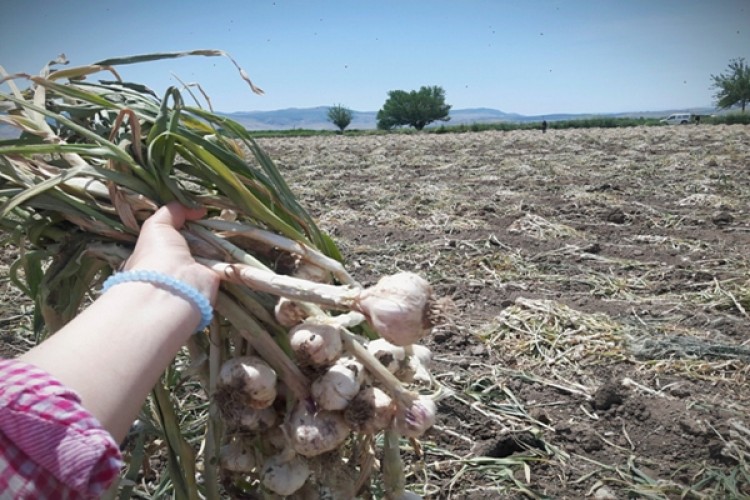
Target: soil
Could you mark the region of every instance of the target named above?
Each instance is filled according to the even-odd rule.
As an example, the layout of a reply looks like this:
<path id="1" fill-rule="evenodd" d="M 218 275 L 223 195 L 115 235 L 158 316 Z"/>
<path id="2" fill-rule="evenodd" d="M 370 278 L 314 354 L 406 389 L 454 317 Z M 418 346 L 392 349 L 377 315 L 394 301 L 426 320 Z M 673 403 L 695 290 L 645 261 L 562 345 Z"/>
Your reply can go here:
<path id="1" fill-rule="evenodd" d="M 419 272 L 433 284 L 436 295 L 452 299 L 449 321 L 437 327 L 424 343 L 434 351 L 432 374 L 453 393 L 440 401 L 438 423 L 406 457 L 408 487 L 432 498 L 750 498 L 750 388 L 748 384 L 750 287 L 747 249 L 750 245 L 750 128 L 743 126 L 686 126 L 641 128 L 428 134 L 272 138 L 258 141 L 277 164 L 300 201 L 341 247 L 347 269 L 366 286 L 381 276 L 399 270 Z M 4 355 L 14 355 L 26 347 L 14 340 L 19 329 L 29 327 L 31 307 L 6 279 L 0 313 Z"/>

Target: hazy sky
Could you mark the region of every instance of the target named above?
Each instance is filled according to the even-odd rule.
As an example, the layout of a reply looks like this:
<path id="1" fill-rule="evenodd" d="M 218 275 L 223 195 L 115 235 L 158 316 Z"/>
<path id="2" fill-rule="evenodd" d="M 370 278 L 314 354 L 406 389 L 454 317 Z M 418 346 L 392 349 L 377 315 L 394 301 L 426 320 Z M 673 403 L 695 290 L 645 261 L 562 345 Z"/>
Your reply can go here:
<path id="1" fill-rule="evenodd" d="M 187 82 L 201 82 L 218 111 L 262 110 L 340 104 L 358 111 L 376 111 L 384 104 L 389 90 L 412 90 L 426 84 L 443 86 L 447 102 L 455 108 L 486 107 L 524 114 L 642 111 L 705 106 L 714 103 L 710 75 L 724 72 L 731 58 L 750 57 L 750 0 L 575 0 L 459 1 L 387 0 L 367 1 L 263 0 L 211 1 L 3 0 L 0 6 L 0 63 L 8 72 L 38 72 L 47 61 L 64 52 L 75 66 L 114 56 L 210 48 L 228 51 L 266 93 L 263 97 L 252 94 L 228 59 L 195 57 L 120 67 L 122 78 L 146 84 L 161 94 L 175 81 L 172 74 Z"/>

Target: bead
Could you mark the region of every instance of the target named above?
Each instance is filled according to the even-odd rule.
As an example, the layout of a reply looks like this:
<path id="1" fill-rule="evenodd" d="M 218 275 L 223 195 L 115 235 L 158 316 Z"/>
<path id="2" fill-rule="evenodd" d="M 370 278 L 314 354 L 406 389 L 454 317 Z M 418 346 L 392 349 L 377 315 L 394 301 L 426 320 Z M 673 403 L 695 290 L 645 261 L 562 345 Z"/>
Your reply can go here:
<path id="1" fill-rule="evenodd" d="M 146 270 L 134 270 L 114 274 L 107 278 L 103 284 L 101 292 L 104 293 L 112 287 L 119 284 L 130 282 L 143 282 L 152 283 L 169 290 L 173 293 L 182 297 L 190 302 L 197 307 L 201 315 L 201 323 L 196 331 L 201 331 L 209 325 L 212 319 L 213 311 L 211 304 L 206 297 L 193 287 L 168 275 L 154 271 Z"/>

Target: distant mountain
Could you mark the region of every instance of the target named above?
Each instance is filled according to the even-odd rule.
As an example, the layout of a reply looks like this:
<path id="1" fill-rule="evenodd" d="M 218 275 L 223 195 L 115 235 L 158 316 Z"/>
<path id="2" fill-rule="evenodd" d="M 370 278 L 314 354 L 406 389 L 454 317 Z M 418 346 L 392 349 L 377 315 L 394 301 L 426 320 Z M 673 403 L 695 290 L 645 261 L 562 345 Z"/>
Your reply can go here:
<path id="1" fill-rule="evenodd" d="M 493 108 L 479 108 L 451 109 L 449 122 L 434 122 L 431 126 L 483 123 L 512 122 L 531 122 L 571 120 L 598 116 L 621 117 L 663 117 L 675 112 L 690 112 L 702 114 L 716 113 L 715 108 L 699 107 L 686 109 L 636 112 L 567 114 L 563 113 L 540 115 L 523 115 L 515 113 L 507 113 Z M 273 111 L 259 111 L 224 113 L 224 115 L 238 122 L 249 130 L 285 130 L 292 129 L 333 130 L 337 128 L 327 120 L 328 106 L 321 106 L 310 108 L 291 108 Z M 371 111 L 364 112 L 352 110 L 353 118 L 348 129 L 368 130 L 377 128 L 377 112 Z"/>
<path id="2" fill-rule="evenodd" d="M 297 129 L 320 130 L 336 130 L 335 126 L 327 120 L 328 107 L 324 106 L 309 108 L 290 108 L 272 111 L 235 112 L 222 114 L 236 121 L 249 130 L 282 130 Z M 353 129 L 376 129 L 376 112 L 364 112 L 352 110 L 352 121 L 348 128 Z"/>
<path id="3" fill-rule="evenodd" d="M 637 112 L 569 114 L 523 115 L 515 113 L 507 113 L 493 108 L 479 108 L 451 109 L 449 122 L 435 122 L 430 126 L 471 124 L 479 123 L 555 121 L 581 119 L 596 116 L 619 117 L 664 117 L 675 112 L 690 112 L 700 114 L 716 114 L 716 110 L 708 106 L 683 109 Z M 308 108 L 290 108 L 271 111 L 248 111 L 225 113 L 219 113 L 236 121 L 250 131 L 306 129 L 311 130 L 333 130 L 337 128 L 327 120 L 328 105 Z M 377 127 L 376 111 L 358 111 L 352 110 L 352 122 L 347 129 L 371 130 Z M 17 131 L 11 127 L 0 124 L 0 140 L 18 136 Z"/>
<path id="4" fill-rule="evenodd" d="M 238 122 L 249 130 L 277 130 L 294 129 L 333 130 L 337 128 L 327 120 L 328 106 L 323 106 L 311 108 L 291 108 L 273 111 L 260 111 L 224 113 L 224 115 Z M 488 108 L 470 108 L 450 111 L 450 120 L 446 122 L 437 122 L 432 125 L 437 126 L 443 124 L 452 125 L 478 123 L 489 123 L 503 121 L 524 121 L 530 118 L 518 114 L 510 113 Z M 377 111 L 358 111 L 352 110 L 352 121 L 348 128 L 364 130 L 377 128 Z"/>

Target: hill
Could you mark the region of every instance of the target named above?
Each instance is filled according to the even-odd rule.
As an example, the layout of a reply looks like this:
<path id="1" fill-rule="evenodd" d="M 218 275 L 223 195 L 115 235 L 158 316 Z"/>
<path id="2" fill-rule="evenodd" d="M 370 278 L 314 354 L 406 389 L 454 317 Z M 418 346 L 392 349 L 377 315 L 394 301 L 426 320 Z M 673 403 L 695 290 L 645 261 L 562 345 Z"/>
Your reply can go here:
<path id="1" fill-rule="evenodd" d="M 523 115 L 515 113 L 509 113 L 490 108 L 451 109 L 449 122 L 436 122 L 431 126 L 483 123 L 514 122 L 531 122 L 571 120 L 596 116 L 619 117 L 663 117 L 678 111 L 706 114 L 716 113 L 713 108 L 703 107 L 687 108 L 689 109 L 592 114 L 594 113 L 565 113 L 538 115 Z M 249 130 L 283 130 L 298 129 L 321 130 L 335 130 L 335 126 L 327 120 L 327 105 L 309 108 L 293 108 L 271 111 L 258 111 L 223 113 L 224 115 L 237 121 Z M 365 130 L 377 128 L 376 111 L 358 111 L 352 110 L 353 117 L 352 122 L 348 128 Z"/>
<path id="2" fill-rule="evenodd" d="M 523 115 L 515 113 L 508 113 L 492 108 L 451 109 L 449 122 L 435 122 L 432 126 L 482 123 L 515 122 L 519 123 L 530 122 L 573 120 L 597 116 L 616 117 L 644 117 L 648 118 L 663 117 L 675 112 L 691 112 L 699 114 L 714 114 L 717 110 L 707 107 L 696 107 L 687 109 L 671 110 L 609 113 L 595 114 L 591 113 L 569 114 Z M 238 122 L 250 131 L 271 130 L 292 130 L 296 129 L 317 130 L 333 130 L 337 128 L 327 120 L 327 105 L 307 108 L 291 108 L 269 111 L 246 111 L 219 113 Z M 352 110 L 352 121 L 348 129 L 368 130 L 377 129 L 376 111 L 360 111 Z M 18 136 L 15 129 L 0 122 L 0 140 Z"/>

